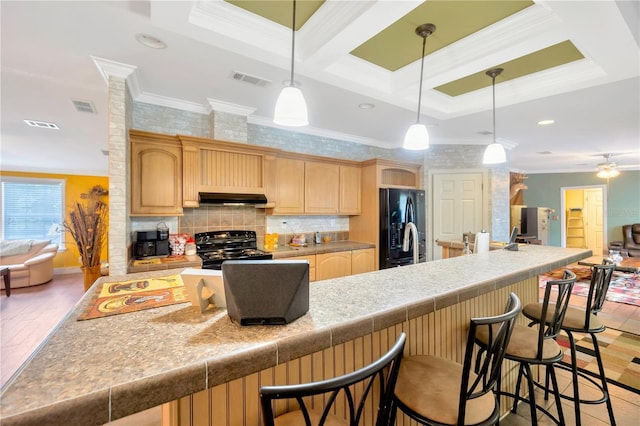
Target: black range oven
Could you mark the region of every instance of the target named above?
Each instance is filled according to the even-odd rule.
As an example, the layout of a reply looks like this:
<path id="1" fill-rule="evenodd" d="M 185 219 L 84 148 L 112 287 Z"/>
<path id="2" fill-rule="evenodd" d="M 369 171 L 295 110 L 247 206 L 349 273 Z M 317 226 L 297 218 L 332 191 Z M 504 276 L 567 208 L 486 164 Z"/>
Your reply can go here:
<path id="1" fill-rule="evenodd" d="M 257 239 L 255 231 L 237 230 L 230 230 L 226 231 L 214 231 L 199 233 L 195 233 L 195 240 L 197 253 L 202 259 L 203 263 L 202 268 L 220 270 L 222 263 L 226 260 L 265 260 L 272 259 L 272 255 L 261 250 L 257 249 Z"/>

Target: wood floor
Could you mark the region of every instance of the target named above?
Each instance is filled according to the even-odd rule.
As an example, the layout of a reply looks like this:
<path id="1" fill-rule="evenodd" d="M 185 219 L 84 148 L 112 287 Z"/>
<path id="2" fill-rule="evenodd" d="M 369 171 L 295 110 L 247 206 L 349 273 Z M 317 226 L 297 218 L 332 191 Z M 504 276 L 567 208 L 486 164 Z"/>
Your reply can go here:
<path id="1" fill-rule="evenodd" d="M 11 377 L 75 305 L 84 293 L 82 274 L 70 274 L 68 275 L 55 275 L 52 281 L 43 285 L 11 290 L 11 297 L 7 298 L 3 289 L 0 299 L 0 382 L 2 386 L 9 381 Z M 640 308 L 620 303 L 606 302 L 601 317 L 608 327 L 640 334 Z M 622 425 L 636 424 L 640 415 L 640 395 L 615 386 L 610 388 L 617 424 Z M 160 424 L 160 410 L 156 408 L 111 423 L 112 426 L 148 426 Z M 582 425 L 589 426 L 605 425 L 609 424 L 605 405 L 585 406 Z M 532 424 L 526 407 L 520 406 L 517 414 L 512 414 L 501 421 L 501 425 L 518 426 Z M 573 424 L 573 409 L 569 402 L 563 401 L 567 424 Z M 569 375 L 561 372 L 561 387 L 570 388 L 571 382 Z M 572 305 L 579 306 L 587 299 L 582 297 L 575 297 L 571 299 Z M 539 419 L 541 425 L 551 424 L 546 418 Z"/>

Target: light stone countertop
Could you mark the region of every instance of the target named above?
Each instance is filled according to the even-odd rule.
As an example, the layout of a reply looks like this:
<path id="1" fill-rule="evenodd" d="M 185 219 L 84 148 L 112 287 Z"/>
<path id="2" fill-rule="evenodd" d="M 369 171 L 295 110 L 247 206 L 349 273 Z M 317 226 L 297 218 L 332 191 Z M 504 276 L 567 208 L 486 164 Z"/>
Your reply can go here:
<path id="1" fill-rule="evenodd" d="M 571 263 L 592 255 L 589 250 L 528 245 L 515 252 L 500 250 L 316 282 L 310 286 L 310 311 L 289 325 L 242 327 L 232 322 L 224 309 L 210 309 L 201 314 L 188 303 L 169 306 L 85 321 L 77 321 L 77 316 L 89 302 L 91 293 L 97 289 L 95 284 L 2 390 L 0 397 L 0 422 L 3 426 L 20 425 L 40 425 L 102 424 L 220 384 L 390 326 Z M 97 283 L 167 275 L 167 270 L 120 276 L 102 277 Z"/>
<path id="2" fill-rule="evenodd" d="M 287 245 L 285 246 L 279 246 L 274 250 L 264 250 L 272 254 L 274 259 L 278 259 L 299 256 L 311 255 L 335 252 L 357 250 L 361 249 L 374 248 L 376 244 L 346 240 L 319 244 L 312 243 L 308 243 L 307 246 L 295 247 Z"/>

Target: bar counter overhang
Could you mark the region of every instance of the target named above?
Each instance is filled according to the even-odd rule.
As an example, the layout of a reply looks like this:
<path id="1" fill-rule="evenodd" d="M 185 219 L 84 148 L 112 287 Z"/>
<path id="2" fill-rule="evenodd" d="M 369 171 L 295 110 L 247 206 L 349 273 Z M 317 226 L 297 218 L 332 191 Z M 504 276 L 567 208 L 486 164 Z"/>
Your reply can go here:
<path id="1" fill-rule="evenodd" d="M 163 424 L 201 424 L 192 419 L 209 419 L 210 424 L 260 424 L 258 389 L 262 384 L 303 382 L 335 376 L 370 363 L 392 346 L 398 334 L 404 330 L 408 337 L 405 354 L 433 354 L 461 361 L 469 318 L 502 312 L 510 291 L 516 292 L 524 304 L 538 300 L 538 275 L 590 256 L 591 250 L 525 245 L 515 252 L 499 250 L 312 283 L 310 291 L 310 311 L 289 325 L 242 327 L 231 322 L 224 309 L 208 309 L 203 315 L 189 304 L 181 304 L 84 321 L 76 321 L 99 284 L 94 285 L 1 391 L 0 398 L 0 422 L 3 426 L 20 425 L 101 424 L 166 403 L 163 407 Z M 101 278 L 97 283 L 167 275 L 167 270 Z M 512 383 L 516 373 L 507 368 L 502 383 Z"/>

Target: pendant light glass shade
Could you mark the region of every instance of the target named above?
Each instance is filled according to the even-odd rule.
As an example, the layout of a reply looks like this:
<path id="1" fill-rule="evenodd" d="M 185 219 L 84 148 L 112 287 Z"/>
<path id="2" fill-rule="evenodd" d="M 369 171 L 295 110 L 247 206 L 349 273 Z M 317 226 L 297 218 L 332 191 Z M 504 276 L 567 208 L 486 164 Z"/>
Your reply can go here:
<path id="1" fill-rule="evenodd" d="M 429 137 L 427 129 L 424 124 L 417 123 L 410 126 L 405 135 L 403 147 L 410 150 L 423 150 L 429 148 Z"/>
<path id="2" fill-rule="evenodd" d="M 404 139 L 403 148 L 410 150 L 426 150 L 429 146 L 429 135 L 426 126 L 420 123 L 420 117 L 421 101 L 423 77 L 424 61 L 426 42 L 426 38 L 434 32 L 436 28 L 434 24 L 422 24 L 416 28 L 415 33 L 423 39 L 422 50 L 418 106 L 416 124 L 411 125 L 407 131 Z"/>
<path id="3" fill-rule="evenodd" d="M 275 106 L 274 123 L 285 126 L 303 126 L 308 125 L 308 116 L 306 103 L 301 90 L 293 86 L 289 86 L 282 89 Z"/>
<path id="4" fill-rule="evenodd" d="M 494 142 L 487 146 L 484 153 L 483 158 L 483 164 L 498 164 L 506 162 L 506 155 L 505 151 L 503 147 L 500 143 L 496 143 Z"/>
<path id="5" fill-rule="evenodd" d="M 294 86 L 294 64 L 295 42 L 295 36 L 296 0 L 293 0 L 292 33 L 291 64 L 291 76 L 289 86 L 283 88 L 276 102 L 274 114 L 274 123 L 285 126 L 304 126 L 308 125 L 308 113 L 305 99 L 300 89 Z"/>
<path id="6" fill-rule="evenodd" d="M 483 157 L 483 164 L 498 164 L 506 162 L 506 154 L 503 146 L 496 141 L 495 99 L 495 78 L 502 73 L 503 69 L 501 68 L 496 68 L 487 71 L 486 74 L 492 78 L 493 96 L 493 141 L 485 150 Z"/>

